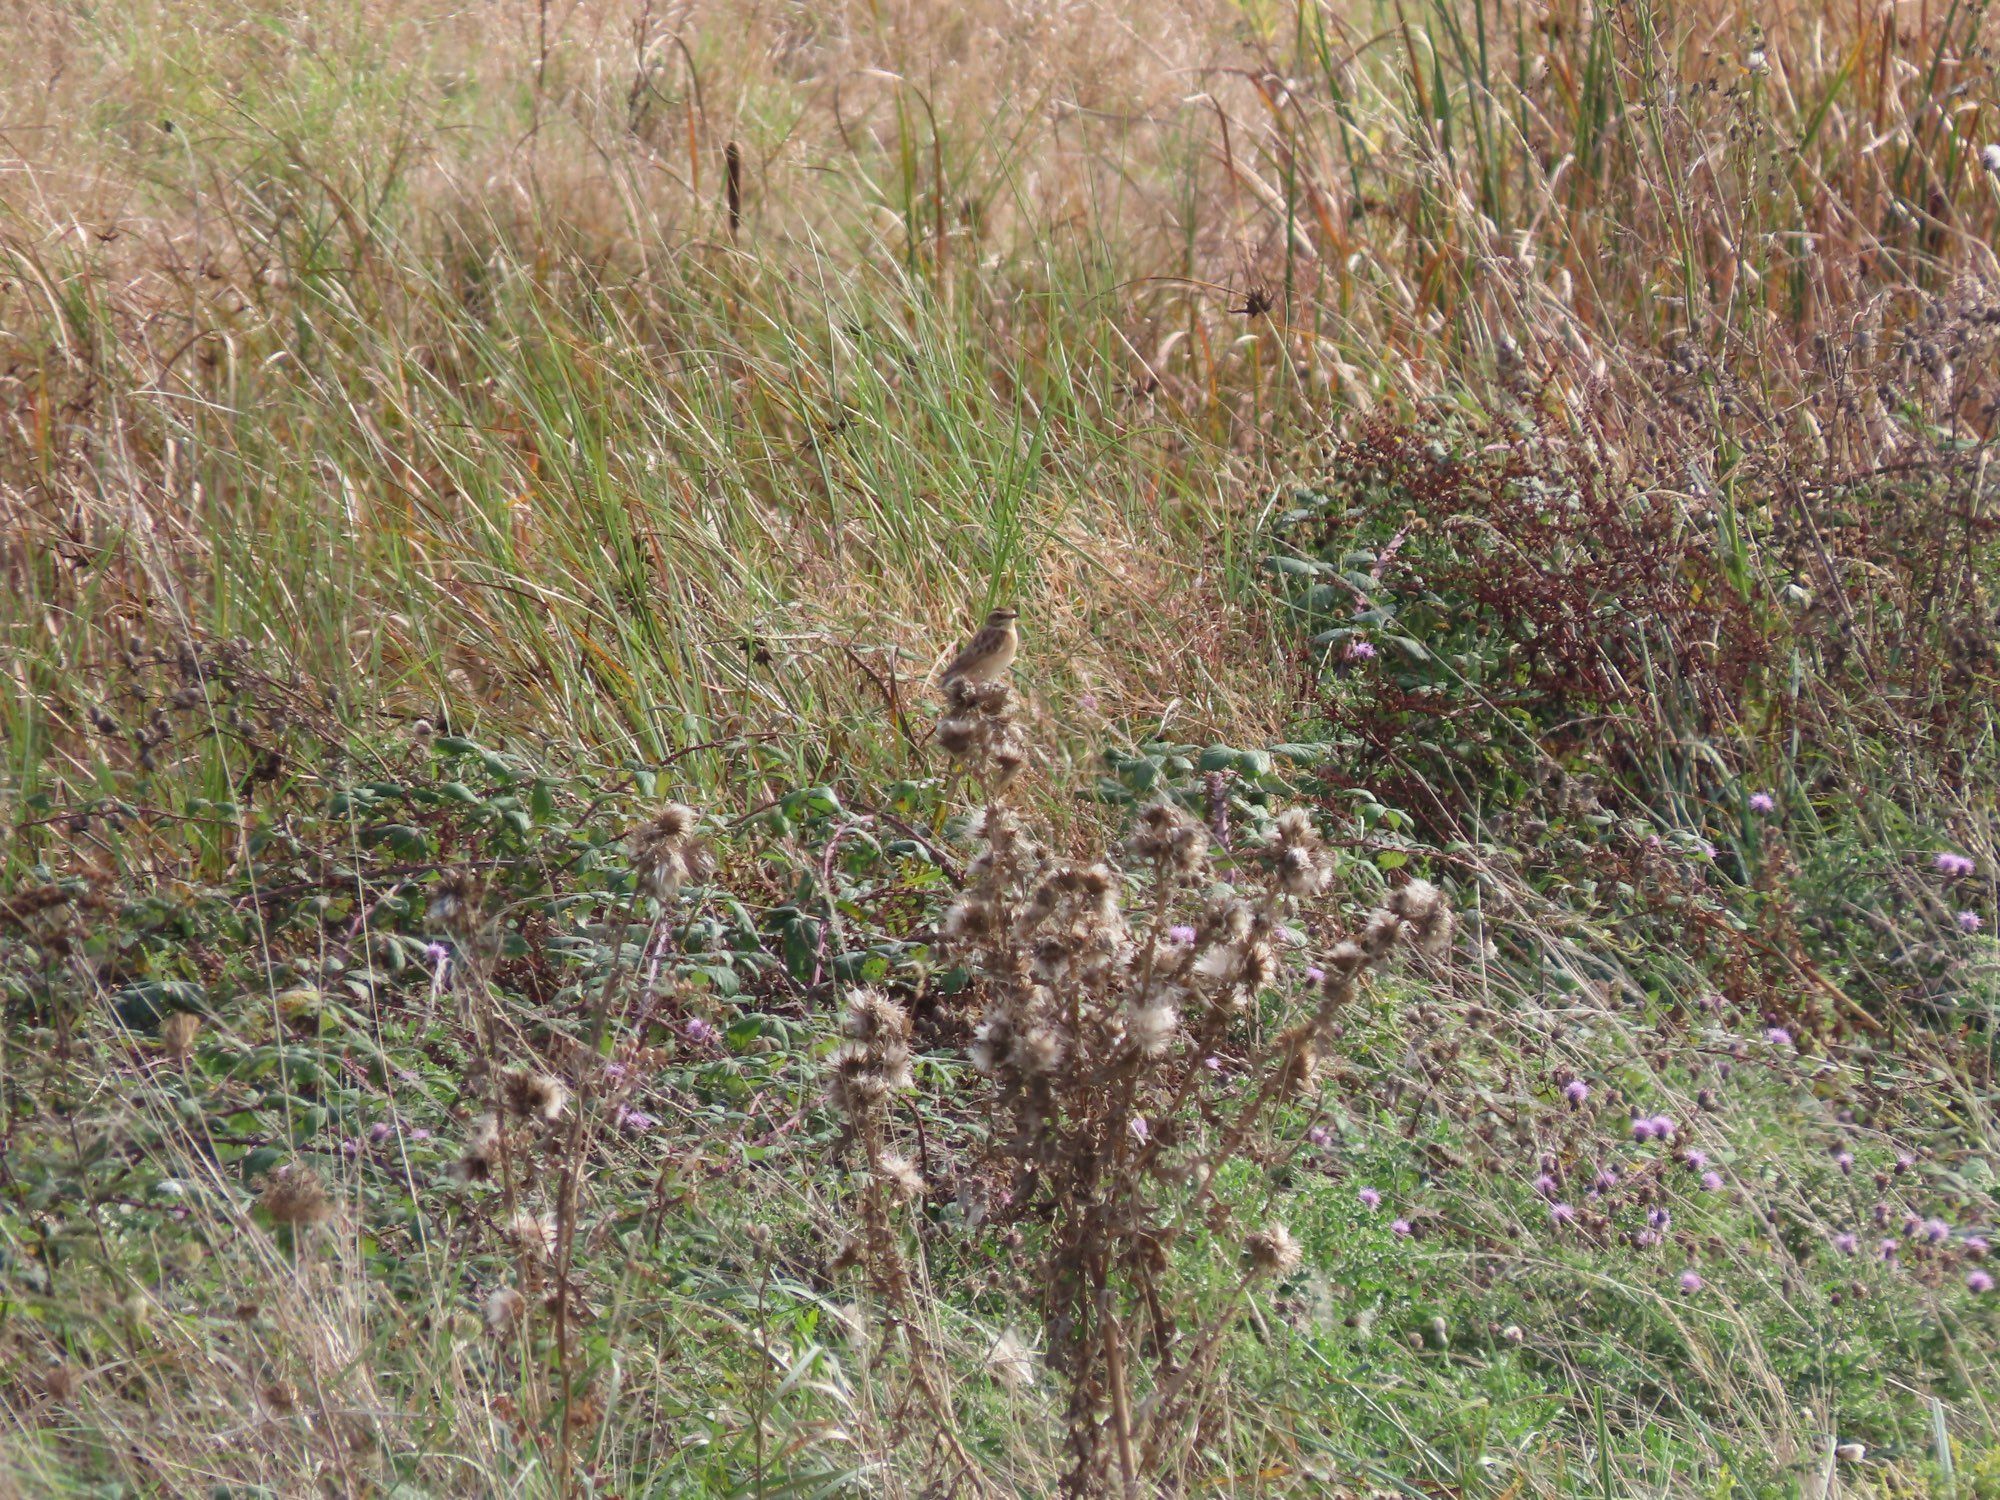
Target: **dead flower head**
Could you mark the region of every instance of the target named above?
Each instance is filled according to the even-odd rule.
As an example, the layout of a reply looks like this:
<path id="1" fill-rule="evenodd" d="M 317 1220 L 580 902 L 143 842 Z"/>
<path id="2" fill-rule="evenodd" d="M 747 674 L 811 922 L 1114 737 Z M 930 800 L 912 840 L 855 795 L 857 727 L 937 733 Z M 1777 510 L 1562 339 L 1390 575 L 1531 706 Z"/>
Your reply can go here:
<path id="1" fill-rule="evenodd" d="M 325 1223 L 333 1216 L 333 1205 L 320 1178 L 307 1167 L 294 1163 L 279 1168 L 268 1175 L 258 1201 L 260 1206 L 274 1223 L 296 1228 L 308 1228 Z"/>

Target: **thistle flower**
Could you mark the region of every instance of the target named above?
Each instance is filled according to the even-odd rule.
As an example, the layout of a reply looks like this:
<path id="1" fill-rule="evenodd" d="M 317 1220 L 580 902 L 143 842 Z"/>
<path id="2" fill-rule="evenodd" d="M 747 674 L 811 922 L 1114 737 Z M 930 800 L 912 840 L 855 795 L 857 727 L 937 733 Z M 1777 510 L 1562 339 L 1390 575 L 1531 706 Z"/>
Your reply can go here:
<path id="1" fill-rule="evenodd" d="M 1836 1153 L 1834 1157 L 1834 1162 L 1838 1170 L 1844 1175 L 1851 1175 L 1854 1167 L 1854 1158 L 1851 1152 L 1843 1150 Z"/>
<path id="2" fill-rule="evenodd" d="M 1179 1025 L 1179 1015 L 1173 1006 L 1162 1000 L 1137 1008 L 1131 1013 L 1127 1034 L 1134 1047 L 1145 1056 L 1152 1057 L 1164 1054 L 1172 1044 Z"/>
<path id="3" fill-rule="evenodd" d="M 1787 1028 L 1780 1026 L 1772 1026 L 1767 1028 L 1764 1034 L 1766 1042 L 1776 1047 L 1788 1047 L 1793 1045 L 1793 1036 Z"/>
<path id="4" fill-rule="evenodd" d="M 296 1162 L 279 1168 L 268 1176 L 257 1202 L 273 1222 L 295 1228 L 308 1228 L 325 1223 L 333 1216 L 333 1205 L 319 1176 Z"/>
<path id="5" fill-rule="evenodd" d="M 1563 1088 L 1563 1095 L 1571 1105 L 1580 1105 L 1588 1100 L 1590 1093 L 1588 1085 L 1582 1079 L 1572 1079 Z"/>
<path id="6" fill-rule="evenodd" d="M 1983 925 L 1983 920 L 1977 912 L 1970 910 L 1961 910 L 1956 917 L 1956 922 L 1960 930 L 1967 934 L 1974 934 L 1980 931 Z"/>
<path id="7" fill-rule="evenodd" d="M 1358 1193 L 1358 1199 L 1365 1208 L 1372 1210 L 1378 1209 L 1382 1201 L 1382 1197 L 1379 1191 L 1371 1186 L 1363 1186 Z"/>
<path id="8" fill-rule="evenodd" d="M 1333 865 L 1310 815 L 1304 809 L 1290 808 L 1281 813 L 1274 821 L 1271 834 L 1263 850 L 1263 858 L 1272 869 L 1279 889 L 1293 897 L 1307 897 L 1321 893 L 1332 881 Z"/>
<path id="9" fill-rule="evenodd" d="M 510 1069 L 502 1075 L 501 1086 L 502 1099 L 509 1112 L 517 1118 L 552 1124 L 561 1118 L 568 1105 L 569 1093 L 567 1086 L 553 1075 L 531 1068 Z"/>
<path id="10" fill-rule="evenodd" d="M 504 1240 L 518 1252 L 536 1260 L 545 1260 L 554 1256 L 557 1247 L 559 1232 L 555 1219 L 549 1215 L 537 1215 L 526 1209 L 519 1209 L 502 1226 L 501 1233 Z"/>
<path id="11" fill-rule="evenodd" d="M 1974 1268 L 1966 1273 L 1965 1282 L 1968 1289 L 1975 1294 L 1983 1294 L 1993 1291 L 1995 1284 L 1995 1278 L 1983 1269 Z"/>
<path id="12" fill-rule="evenodd" d="M 1281 1278 L 1290 1274 L 1298 1268 L 1302 1259 L 1301 1249 L 1289 1231 L 1282 1224 L 1274 1223 L 1246 1237 L 1244 1249 L 1254 1275 Z"/>
<path id="13" fill-rule="evenodd" d="M 1184 924 L 1177 924 L 1168 928 L 1168 939 L 1174 945 L 1180 947 L 1191 947 L 1195 944 L 1198 935 L 1195 926 Z"/>
<path id="14" fill-rule="evenodd" d="M 1771 794 L 1760 791 L 1751 794 L 1748 800 L 1748 804 L 1751 810 L 1759 814 L 1769 814 L 1775 810 L 1775 801 Z"/>
<path id="15" fill-rule="evenodd" d="M 452 1174 L 462 1182 L 483 1181 L 491 1175 L 500 1153 L 500 1128 L 498 1119 L 492 1112 L 477 1117 L 470 1128 L 466 1142 L 452 1168 Z"/>
<path id="16" fill-rule="evenodd" d="M 1941 851 L 1934 857 L 1934 866 L 1937 871 L 1948 878 L 1968 877 L 1974 874 L 1977 868 L 1976 861 L 1969 857 L 1948 851 Z"/>
<path id="17" fill-rule="evenodd" d="M 1703 1278 L 1692 1268 L 1682 1271 L 1678 1279 L 1679 1288 L 1685 1294 L 1692 1294 L 1701 1290 L 1704 1284 Z"/>
<path id="18" fill-rule="evenodd" d="M 1392 1234 L 1398 1237 L 1406 1238 L 1412 1236 L 1413 1228 L 1408 1219 L 1398 1218 L 1392 1221 L 1391 1228 Z"/>
<path id="19" fill-rule="evenodd" d="M 1721 1175 L 1713 1170 L 1702 1172 L 1700 1180 L 1703 1190 L 1710 1192 L 1719 1191 L 1724 1185 L 1724 1180 Z"/>
<path id="20" fill-rule="evenodd" d="M 1574 1224 L 1577 1218 L 1576 1212 L 1572 1205 L 1565 1202 L 1557 1202 L 1550 1205 L 1550 1216 L 1553 1223 L 1562 1226 Z"/>
<path id="21" fill-rule="evenodd" d="M 900 1154 L 884 1152 L 873 1165 L 873 1172 L 891 1191 L 897 1198 L 906 1201 L 913 1201 L 924 1196 L 926 1185 L 920 1172 L 914 1164 Z"/>
<path id="22" fill-rule="evenodd" d="M 1347 642 L 1343 652 L 1345 659 L 1350 662 L 1362 662 L 1372 660 L 1378 655 L 1377 647 L 1365 639 L 1353 638 Z"/>
<path id="23" fill-rule="evenodd" d="M 521 1323 L 527 1311 L 527 1302 L 521 1292 L 509 1285 L 495 1289 L 486 1299 L 484 1305 L 484 1317 L 489 1333 L 496 1337 L 505 1335 Z"/>
<path id="24" fill-rule="evenodd" d="M 1178 874 L 1190 874 L 1199 868 L 1207 855 L 1208 831 L 1201 822 L 1171 803 L 1161 802 L 1150 805 L 1141 812 L 1127 848 L 1132 858 L 1142 863 L 1155 864 Z"/>
<path id="25" fill-rule="evenodd" d="M 1923 1221 L 1920 1227 L 1924 1240 L 1933 1245 L 1942 1245 L 1949 1240 L 1952 1231 L 1949 1223 L 1939 1218 L 1933 1217 Z"/>
<path id="26" fill-rule="evenodd" d="M 1851 1256 L 1858 1253 L 1859 1245 L 1858 1237 L 1850 1232 L 1843 1232 L 1834 1236 L 1833 1243 L 1835 1249 L 1841 1254 Z"/>
<path id="27" fill-rule="evenodd" d="M 643 888 L 658 900 L 670 900 L 689 879 L 701 880 L 713 873 L 714 860 L 706 844 L 696 836 L 697 814 L 685 804 L 668 803 L 654 818 L 634 831 L 628 838 L 628 853 Z"/>

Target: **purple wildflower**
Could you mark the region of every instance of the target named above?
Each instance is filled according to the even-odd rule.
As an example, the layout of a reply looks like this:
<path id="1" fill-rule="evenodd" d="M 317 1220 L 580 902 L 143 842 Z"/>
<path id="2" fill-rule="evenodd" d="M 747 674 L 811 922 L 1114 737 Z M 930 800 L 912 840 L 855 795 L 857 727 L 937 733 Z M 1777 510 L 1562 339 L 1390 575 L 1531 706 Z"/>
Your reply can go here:
<path id="1" fill-rule="evenodd" d="M 1988 1241 L 1983 1236 L 1968 1236 L 1963 1242 L 1963 1248 L 1970 1257 L 1977 1259 L 1982 1258 L 1988 1253 L 1989 1247 Z"/>
<path id="2" fill-rule="evenodd" d="M 654 1128 L 658 1122 L 650 1113 L 620 1105 L 615 1116 L 618 1128 L 630 1134 L 642 1134 Z"/>
<path id="3" fill-rule="evenodd" d="M 1976 862 L 1971 858 L 1952 852 L 1940 852 L 1935 856 L 1934 865 L 1937 871 L 1949 878 L 1970 876 L 1977 870 Z"/>
<path id="4" fill-rule="evenodd" d="M 1678 1279 L 1678 1285 L 1683 1293 L 1692 1294 L 1701 1290 L 1704 1284 L 1702 1277 L 1693 1268 L 1682 1271 Z"/>
<path id="5" fill-rule="evenodd" d="M 1412 1233 L 1412 1226 L 1407 1219 L 1398 1218 L 1393 1221 L 1391 1227 L 1393 1233 L 1399 1237 L 1409 1237 Z"/>
<path id="6" fill-rule="evenodd" d="M 1344 654 L 1347 661 L 1354 662 L 1373 660 L 1377 655 L 1377 649 L 1371 642 L 1360 639 L 1351 639 L 1345 647 Z"/>
<path id="7" fill-rule="evenodd" d="M 1564 1086 L 1563 1093 L 1567 1100 L 1573 1105 L 1581 1105 L 1589 1098 L 1589 1086 L 1582 1079 L 1573 1079 Z"/>
<path id="8" fill-rule="evenodd" d="M 1567 1203 L 1560 1202 L 1550 1205 L 1550 1215 L 1553 1222 L 1559 1225 L 1566 1225 L 1573 1224 L 1577 1217 L 1575 1209 Z"/>
<path id="9" fill-rule="evenodd" d="M 1899 1251 L 1897 1243 L 1892 1239 L 1883 1238 L 1878 1245 L 1878 1251 L 1881 1259 L 1886 1262 L 1897 1258 Z"/>
<path id="10" fill-rule="evenodd" d="M 718 1034 L 713 1025 L 699 1017 L 692 1017 L 685 1022 L 682 1028 L 683 1035 L 688 1042 L 695 1045 L 705 1045 L 715 1040 Z"/>
<path id="11" fill-rule="evenodd" d="M 1315 1125 L 1308 1130 L 1307 1137 L 1309 1143 L 1317 1147 L 1325 1147 L 1330 1144 L 1332 1137 L 1330 1130 L 1325 1125 Z"/>
<path id="12" fill-rule="evenodd" d="M 1967 934 L 1974 934 L 1981 930 L 1984 922 L 1977 912 L 1970 910 L 1961 910 L 1956 917 L 1956 922 L 1961 931 Z"/>
<path id="13" fill-rule="evenodd" d="M 1836 1250 L 1841 1254 L 1851 1256 L 1858 1252 L 1859 1243 L 1856 1235 L 1850 1232 L 1842 1232 L 1834 1237 L 1833 1244 Z"/>
<path id="14" fill-rule="evenodd" d="M 1197 935 L 1196 927 L 1187 924 L 1175 924 L 1168 928 L 1168 940 L 1176 946 L 1189 947 L 1196 943 Z"/>
<path id="15" fill-rule="evenodd" d="M 1359 1190 L 1358 1197 L 1363 1206 L 1371 1210 L 1378 1208 L 1382 1200 L 1379 1191 L 1371 1186 L 1364 1186 Z"/>
<path id="16" fill-rule="evenodd" d="M 1851 1175 L 1854 1167 L 1854 1158 L 1851 1152 L 1843 1150 L 1834 1155 L 1834 1162 L 1843 1175 Z"/>
<path id="17" fill-rule="evenodd" d="M 1781 1047 L 1790 1047 L 1793 1043 L 1793 1037 L 1789 1030 L 1781 1026 L 1773 1026 L 1766 1029 L 1765 1038 L 1771 1045 Z"/>
<path id="18" fill-rule="evenodd" d="M 1534 1188 L 1537 1193 L 1545 1197 L 1553 1197 L 1558 1189 L 1557 1181 L 1551 1174 L 1543 1173 L 1534 1180 Z"/>
<path id="19" fill-rule="evenodd" d="M 1769 814 L 1775 810 L 1775 801 L 1771 794 L 1761 791 L 1751 794 L 1748 800 L 1751 810 L 1760 814 Z"/>
<path id="20" fill-rule="evenodd" d="M 1924 1238 L 1932 1245 L 1942 1245 L 1950 1239 L 1951 1230 L 1949 1223 L 1939 1218 L 1933 1217 L 1923 1221 L 1921 1227 Z"/>
<path id="21" fill-rule="evenodd" d="M 1142 1143 L 1148 1141 L 1150 1134 L 1150 1127 L 1144 1116 L 1135 1116 L 1128 1123 L 1128 1129 L 1135 1138 Z"/>
<path id="22" fill-rule="evenodd" d="M 1969 1290 L 1977 1294 L 1984 1294 L 1992 1291 L 1995 1285 L 1994 1277 L 1985 1270 L 1976 1268 L 1966 1273 L 1965 1282 Z"/>
<path id="23" fill-rule="evenodd" d="M 1317 966 L 1308 966 L 1304 971 L 1304 977 L 1308 984 L 1319 985 L 1325 981 L 1325 971 Z"/>
<path id="24" fill-rule="evenodd" d="M 1713 1170 L 1709 1170 L 1702 1173 L 1700 1180 L 1704 1191 L 1714 1192 L 1720 1190 L 1724 1185 L 1724 1180 L 1719 1173 Z"/>
<path id="25" fill-rule="evenodd" d="M 392 1133 L 392 1128 L 387 1122 L 377 1121 L 370 1126 L 368 1136 L 371 1145 L 380 1146 L 387 1142 Z"/>

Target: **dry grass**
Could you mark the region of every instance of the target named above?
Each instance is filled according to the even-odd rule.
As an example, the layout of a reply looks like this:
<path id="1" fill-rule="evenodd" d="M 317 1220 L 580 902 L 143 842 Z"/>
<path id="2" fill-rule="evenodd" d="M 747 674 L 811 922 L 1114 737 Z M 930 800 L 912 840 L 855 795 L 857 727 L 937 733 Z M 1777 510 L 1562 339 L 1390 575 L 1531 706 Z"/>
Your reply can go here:
<path id="1" fill-rule="evenodd" d="M 1993 1464 L 1925 1469 L 1933 1390 L 1962 1388 L 1959 1440 L 1990 1457 L 1992 1361 L 1920 1270 L 1884 1296 L 1879 1329 L 1814 1343 L 1854 1303 L 1799 1286 L 1773 1232 L 1717 1216 L 1711 1274 L 1743 1301 L 1697 1310 L 1636 1272 L 1542 1243 L 1535 1199 L 1453 1180 L 1415 1278 L 1394 1239 L 1338 1207 L 1364 1170 L 1428 1182 L 1425 1153 L 1553 1152 L 1565 1172 L 1620 1143 L 1542 1114 L 1550 1079 L 1591 1074 L 1604 1095 L 1690 1112 L 1717 1047 L 1691 1015 L 1718 982 L 1751 1034 L 1774 1015 L 1827 1027 L 1827 1072 L 1777 1065 L 1718 1118 L 1768 1201 L 1822 1239 L 1863 1207 L 1797 1155 L 1840 1139 L 1811 1101 L 1865 1100 L 1875 1165 L 1926 1142 L 1926 1173 L 1994 1154 L 1989 960 L 1952 924 L 1993 915 L 1985 873 L 1939 880 L 1939 849 L 1996 859 L 1990 794 L 1994 514 L 1983 463 L 1998 401 L 2000 135 L 1983 6 L 1388 0 L 1359 4 L 24 1 L 0 16 L 0 906 L 10 1039 L 0 1060 L 11 1140 L 0 1279 L 67 1332 L 0 1315 L 8 1451 L 32 1493 L 88 1466 L 164 1492 L 230 1483 L 385 1490 L 384 1452 L 437 1493 L 915 1491 L 904 1355 L 809 1262 L 848 1215 L 819 1155 L 751 1173 L 752 1153 L 806 1138 L 844 921 L 904 961 L 936 915 L 957 789 L 930 747 L 929 676 L 996 601 L 1023 608 L 1016 679 L 1035 762 L 1015 795 L 1074 850 L 1099 848 L 1115 814 L 1081 797 L 1112 769 L 1196 803 L 1265 775 L 1177 764 L 1322 731 L 1346 758 L 1318 790 L 1357 915 L 1412 858 L 1453 885 L 1475 935 L 1439 993 L 1397 993 L 1357 1022 L 1337 1069 L 1354 1137 L 1289 1191 L 1317 1282 L 1252 1307 L 1176 1481 L 1239 1492 L 1845 1493 L 1820 1440 L 1858 1411 L 1896 1435 L 1881 1484 L 1985 1494 Z M 586 1355 L 483 1298 L 524 1278 L 439 1142 L 510 1048 L 570 1071 L 578 1134 L 524 1144 L 548 1182 L 576 1295 L 644 1334 Z M 380 1160 L 335 1154 L 313 1090 L 273 1088 L 288 1153 L 318 1157 L 330 1196 L 289 1223 L 220 1157 L 204 1088 L 240 1103 L 267 1057 L 338 1036 L 371 1067 L 308 966 L 398 957 L 394 1003 L 350 1023 L 420 1079 L 370 1080 L 411 1200 L 385 1218 Z M 671 791 L 713 810 L 727 855 L 684 926 L 742 906 L 773 966 L 745 1000 L 671 987 L 673 1032 L 621 1010 L 634 920 L 608 823 Z M 982 1463 L 1032 1493 L 1061 1472 L 1059 1400 L 976 1372 L 1032 1298 L 978 1245 L 919 1235 L 901 1312 L 938 1364 L 925 1385 L 978 1438 Z M 1346 546 L 1414 616 L 1425 571 L 1502 597 L 1403 697 L 1332 671 L 1305 639 L 1349 627 L 1352 583 L 1272 591 L 1273 554 L 1334 576 Z M 400 874 L 495 850 L 502 875 L 553 855 L 508 842 L 509 812 L 562 846 L 503 913 L 540 960 L 506 954 L 461 986 L 428 984 Z M 1578 1296 L 1592 1315 L 1543 1335 L 1399 1327 L 1394 1396 L 1378 1409 L 1343 1344 L 1368 1299 L 1415 1319 L 1440 1274 L 1498 1298 Z M 1558 540 L 1512 597 L 1473 524 L 1530 533 L 1518 492 L 1468 483 L 1510 452 L 1589 476 L 1602 526 Z M 956 1006 L 927 968 L 893 983 L 941 1001 L 917 1039 L 943 1158 L 985 1108 L 954 1073 Z M 114 1022 L 121 985 L 241 980 L 255 1003 L 191 1030 Z M 476 790 L 483 823 L 353 799 L 369 779 L 432 791 L 470 752 L 432 745 L 456 734 L 512 759 Z M 1643 576 L 1661 605 L 1629 640 L 1562 548 L 1657 543 Z M 190 1212 L 127 1239 L 158 1204 L 64 1201 L 107 1160 L 181 1185 Z M 1557 683 L 1479 671 L 1557 626 L 1598 698 L 1571 717 Z M 1752 787 L 1778 789 L 1785 833 L 1737 817 L 1721 894 L 1656 846 L 1716 839 Z M 658 1098 L 589 1083 L 588 1041 L 673 1068 Z M 144 962 L 89 941 L 162 909 L 207 914 Z M 1573 863 L 1542 836 L 1599 793 L 1620 820 Z M 671 1170 L 625 1138 L 615 1112 L 636 1100 L 672 1118 Z M 255 893 L 351 879 L 353 904 L 319 921 Z M 1468 1101 L 1500 1099 L 1532 1123 L 1514 1146 L 1468 1134 Z M 690 1023 L 727 1027 L 754 1003 L 784 1024 L 752 1040 L 689 1041 Z M 1974 1178 L 1924 1177 L 1969 1223 L 1992 1207 Z M 930 841 L 888 875 L 855 849 L 892 833 Z M 1903 1362 L 1865 1400 L 1845 1363 L 1857 1348 Z M 828 912 L 802 968 L 782 913 Z"/>

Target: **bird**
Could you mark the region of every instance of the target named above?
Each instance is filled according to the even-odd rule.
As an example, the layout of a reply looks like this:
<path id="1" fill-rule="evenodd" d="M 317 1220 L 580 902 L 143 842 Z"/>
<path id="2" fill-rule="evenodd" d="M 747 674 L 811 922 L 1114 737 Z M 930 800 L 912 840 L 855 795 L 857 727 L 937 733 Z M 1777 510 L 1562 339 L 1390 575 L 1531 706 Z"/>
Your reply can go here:
<path id="1" fill-rule="evenodd" d="M 994 681 L 1007 671 L 1016 656 L 1018 641 L 1016 623 L 1019 613 L 1010 607 L 990 611 L 983 626 L 943 671 L 942 681 L 947 684 L 960 679 L 973 683 Z"/>

